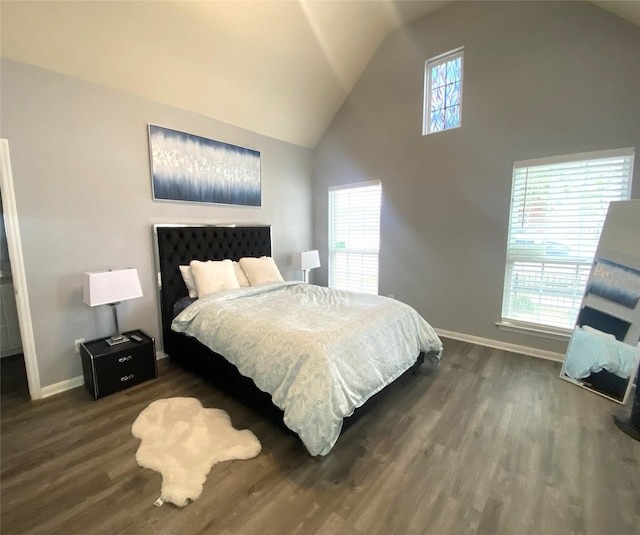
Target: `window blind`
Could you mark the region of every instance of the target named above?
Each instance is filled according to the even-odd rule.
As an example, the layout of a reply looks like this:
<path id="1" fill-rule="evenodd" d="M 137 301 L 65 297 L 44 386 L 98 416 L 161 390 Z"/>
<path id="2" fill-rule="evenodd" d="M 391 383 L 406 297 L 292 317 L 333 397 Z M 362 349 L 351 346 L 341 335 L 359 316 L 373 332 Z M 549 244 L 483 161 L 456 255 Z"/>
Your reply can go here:
<path id="1" fill-rule="evenodd" d="M 368 182 L 344 187 L 329 188 L 329 284 L 330 288 L 378 294 L 378 268 L 380 229 L 381 182 Z"/>
<path id="2" fill-rule="evenodd" d="M 531 323 L 560 328 L 573 328 L 581 302 L 610 201 L 629 200 L 634 157 L 633 149 L 619 149 L 514 163 L 502 315 L 503 321 Z"/>

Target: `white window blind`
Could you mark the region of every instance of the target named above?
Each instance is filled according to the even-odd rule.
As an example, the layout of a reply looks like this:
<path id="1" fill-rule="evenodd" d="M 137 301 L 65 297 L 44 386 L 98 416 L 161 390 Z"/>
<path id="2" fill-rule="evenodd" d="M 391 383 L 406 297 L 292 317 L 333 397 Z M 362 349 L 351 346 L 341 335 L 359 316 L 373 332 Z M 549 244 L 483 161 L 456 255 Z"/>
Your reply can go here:
<path id="1" fill-rule="evenodd" d="M 369 182 L 343 187 L 329 188 L 329 284 L 330 288 L 378 294 L 378 268 L 380 224 L 381 186 L 380 182 Z"/>
<path id="2" fill-rule="evenodd" d="M 514 163 L 502 315 L 503 322 L 530 324 L 573 329 L 610 201 L 627 200 L 630 196 L 633 162 L 633 149 L 619 149 Z"/>

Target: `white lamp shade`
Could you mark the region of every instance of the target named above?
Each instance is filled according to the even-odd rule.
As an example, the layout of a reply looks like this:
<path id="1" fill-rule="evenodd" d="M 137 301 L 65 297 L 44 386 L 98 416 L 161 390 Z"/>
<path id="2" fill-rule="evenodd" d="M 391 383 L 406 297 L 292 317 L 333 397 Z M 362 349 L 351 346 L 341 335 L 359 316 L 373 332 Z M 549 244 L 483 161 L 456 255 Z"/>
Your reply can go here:
<path id="1" fill-rule="evenodd" d="M 294 253 L 293 264 L 294 269 L 304 271 L 320 267 L 320 262 L 318 250 L 312 250 L 310 251 L 298 252 Z"/>
<path id="2" fill-rule="evenodd" d="M 90 306 L 95 306 L 115 303 L 143 296 L 137 270 L 136 268 L 118 270 L 95 272 L 85 272 L 83 278 L 83 299 L 84 303 Z"/>

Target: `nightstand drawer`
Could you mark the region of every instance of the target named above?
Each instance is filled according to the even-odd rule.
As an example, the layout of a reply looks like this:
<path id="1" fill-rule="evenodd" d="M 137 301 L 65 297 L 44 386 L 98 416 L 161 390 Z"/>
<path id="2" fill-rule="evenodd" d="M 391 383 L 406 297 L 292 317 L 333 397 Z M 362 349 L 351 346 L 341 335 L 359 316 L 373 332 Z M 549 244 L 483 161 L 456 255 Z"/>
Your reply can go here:
<path id="1" fill-rule="evenodd" d="M 138 348 L 134 351 L 128 351 L 121 354 L 111 355 L 107 357 L 103 356 L 99 358 L 95 359 L 95 369 L 98 385 L 98 396 L 100 397 L 126 388 L 155 377 L 155 354 L 153 361 L 150 357 L 148 348 Z"/>
<path id="2" fill-rule="evenodd" d="M 102 339 L 87 343 L 81 345 L 81 355 L 85 379 L 85 384 L 95 399 L 117 392 L 157 376 L 154 339 L 142 331 L 134 331 L 123 334 L 129 336 L 134 333 L 142 338 L 142 342 L 137 342 L 133 340 L 114 346 L 110 346 Z"/>

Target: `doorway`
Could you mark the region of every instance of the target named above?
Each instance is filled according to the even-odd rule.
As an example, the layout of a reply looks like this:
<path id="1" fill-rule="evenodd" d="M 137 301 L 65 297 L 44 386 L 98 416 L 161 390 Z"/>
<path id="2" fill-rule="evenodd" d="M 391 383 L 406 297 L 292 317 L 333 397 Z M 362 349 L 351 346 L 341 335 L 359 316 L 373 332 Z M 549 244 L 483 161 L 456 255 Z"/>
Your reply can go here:
<path id="1" fill-rule="evenodd" d="M 0 372 L 1 382 L 0 387 L 3 402 L 9 397 L 28 397 L 28 387 L 19 324 L 10 263 L 4 219 L 4 213 L 2 200 L 0 195 Z"/>
<path id="2" fill-rule="evenodd" d="M 6 357 L 0 359 L 0 365 L 4 359 L 11 358 L 15 360 L 10 367 L 9 376 L 16 373 L 18 378 L 24 367 L 30 399 L 38 399 L 42 397 L 35 347 L 26 280 L 12 172 L 9 154 L 9 145 L 7 139 L 0 139 L 0 187 L 2 231 L 2 244 L 0 248 L 0 265 L 2 278 L 7 288 L 3 288 L 1 313 L 5 316 L 2 325 L 7 327 L 6 335 L 7 339 Z M 1 333 L 4 339 L 5 331 Z"/>

